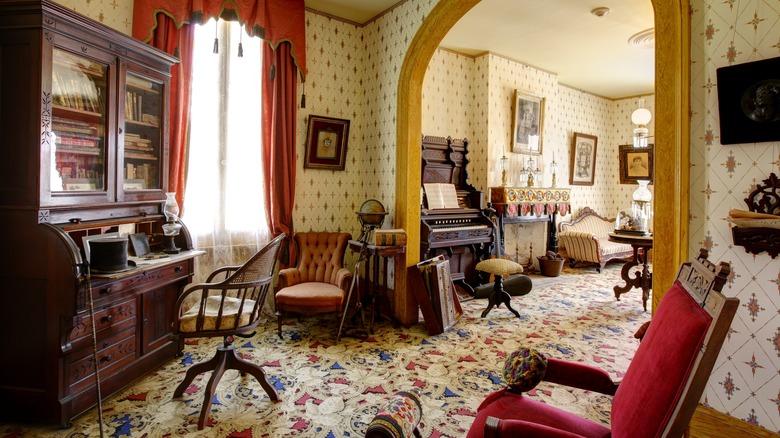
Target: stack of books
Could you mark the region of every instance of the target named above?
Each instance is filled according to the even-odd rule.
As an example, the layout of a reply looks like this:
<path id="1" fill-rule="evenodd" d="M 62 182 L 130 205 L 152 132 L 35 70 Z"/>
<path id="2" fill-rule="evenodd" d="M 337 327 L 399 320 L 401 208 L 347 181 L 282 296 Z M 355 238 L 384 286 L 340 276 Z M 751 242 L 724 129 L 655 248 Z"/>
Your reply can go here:
<path id="1" fill-rule="evenodd" d="M 373 231 L 373 235 L 371 243 L 378 246 L 405 246 L 407 242 L 407 236 L 404 229 L 377 229 Z"/>

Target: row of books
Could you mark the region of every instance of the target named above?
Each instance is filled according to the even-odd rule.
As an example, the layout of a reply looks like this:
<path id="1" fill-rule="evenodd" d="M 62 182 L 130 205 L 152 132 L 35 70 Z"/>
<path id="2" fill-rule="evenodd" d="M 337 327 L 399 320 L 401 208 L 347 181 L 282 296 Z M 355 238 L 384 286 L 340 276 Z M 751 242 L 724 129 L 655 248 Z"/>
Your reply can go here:
<path id="1" fill-rule="evenodd" d="M 153 152 L 152 139 L 142 138 L 139 134 L 125 133 L 124 144 L 125 150 L 129 150 L 147 152 Z"/>
<path id="2" fill-rule="evenodd" d="M 150 163 L 137 164 L 131 163 L 126 163 L 125 176 L 125 180 L 143 180 L 145 184 L 145 187 L 156 187 L 157 175 L 157 166 Z"/>
<path id="3" fill-rule="evenodd" d="M 155 126 L 159 126 L 159 117 L 152 114 L 146 113 L 144 111 L 144 93 L 138 93 L 131 91 L 126 91 L 125 108 L 125 119 L 127 120 L 144 122 Z"/>
<path id="4" fill-rule="evenodd" d="M 99 113 L 103 113 L 104 105 L 102 91 L 88 76 L 68 70 L 59 69 L 55 69 L 52 75 L 52 94 L 53 104 L 81 110 Z"/>

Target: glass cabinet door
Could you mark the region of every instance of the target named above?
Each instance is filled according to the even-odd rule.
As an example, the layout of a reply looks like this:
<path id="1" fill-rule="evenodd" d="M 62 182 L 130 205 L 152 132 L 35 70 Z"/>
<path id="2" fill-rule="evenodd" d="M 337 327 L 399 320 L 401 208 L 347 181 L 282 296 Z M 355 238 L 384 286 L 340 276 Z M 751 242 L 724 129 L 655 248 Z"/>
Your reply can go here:
<path id="1" fill-rule="evenodd" d="M 53 156 L 50 184 L 50 191 L 55 192 L 63 192 L 106 191 L 107 150 L 106 137 L 107 115 L 106 106 L 108 66 L 104 65 L 63 50 L 55 48 L 53 52 L 52 85 L 52 119 L 51 123 Z"/>
<path id="2" fill-rule="evenodd" d="M 136 75 L 128 71 L 125 78 L 124 108 L 123 187 L 125 193 L 142 190 L 160 190 L 162 186 L 161 158 L 162 140 L 161 121 L 164 101 L 162 92 L 163 88 L 162 83 Z"/>

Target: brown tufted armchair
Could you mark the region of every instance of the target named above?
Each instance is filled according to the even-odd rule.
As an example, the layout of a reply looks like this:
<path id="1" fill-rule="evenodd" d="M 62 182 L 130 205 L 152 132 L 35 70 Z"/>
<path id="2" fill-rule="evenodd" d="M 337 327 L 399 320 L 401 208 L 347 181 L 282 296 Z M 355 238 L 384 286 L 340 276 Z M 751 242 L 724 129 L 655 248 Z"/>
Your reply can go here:
<path id="1" fill-rule="evenodd" d="M 278 325 L 278 335 L 282 339 L 282 319 L 285 314 L 292 313 L 306 315 L 344 311 L 345 301 L 352 277 L 351 271 L 343 267 L 343 257 L 351 236 L 347 233 L 325 232 L 303 232 L 295 234 L 295 242 L 299 251 L 299 263 L 297 267 L 284 269 L 279 272 L 279 283 L 274 295 Z"/>

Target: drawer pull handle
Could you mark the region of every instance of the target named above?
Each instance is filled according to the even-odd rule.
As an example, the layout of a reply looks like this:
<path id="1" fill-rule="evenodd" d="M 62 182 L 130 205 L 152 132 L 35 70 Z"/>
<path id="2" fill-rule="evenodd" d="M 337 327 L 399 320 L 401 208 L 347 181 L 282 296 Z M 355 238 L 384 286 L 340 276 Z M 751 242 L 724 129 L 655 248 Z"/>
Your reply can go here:
<path id="1" fill-rule="evenodd" d="M 112 315 L 107 315 L 109 316 L 105 316 L 103 319 L 104 322 L 109 322 L 109 323 L 113 321 L 114 320 L 114 316 Z"/>
<path id="2" fill-rule="evenodd" d="M 109 346 L 109 342 L 105 342 L 102 344 L 102 348 L 107 348 Z"/>
<path id="3" fill-rule="evenodd" d="M 174 270 L 176 271 L 174 272 L 180 272 L 184 269 L 183 268 L 182 266 L 176 266 Z"/>
<path id="4" fill-rule="evenodd" d="M 111 293 L 111 289 L 109 286 L 108 288 L 101 290 L 101 294 L 109 294 Z"/>
<path id="5" fill-rule="evenodd" d="M 109 354 L 111 355 L 104 356 L 101 360 L 101 362 L 109 362 L 113 360 L 113 355 Z"/>

